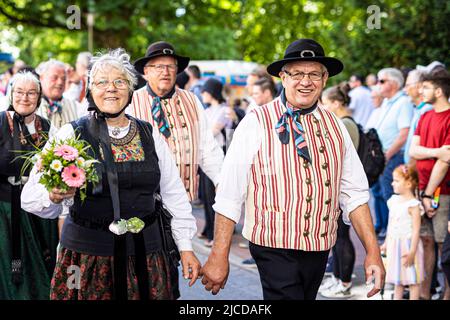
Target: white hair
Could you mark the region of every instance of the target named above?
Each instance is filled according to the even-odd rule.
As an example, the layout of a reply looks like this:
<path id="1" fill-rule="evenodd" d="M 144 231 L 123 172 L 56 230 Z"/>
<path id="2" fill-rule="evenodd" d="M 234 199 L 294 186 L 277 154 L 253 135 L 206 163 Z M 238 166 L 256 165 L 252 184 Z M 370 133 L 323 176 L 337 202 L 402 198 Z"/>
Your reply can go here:
<path id="1" fill-rule="evenodd" d="M 425 74 L 425 72 L 417 69 L 414 69 L 408 73 L 408 77 L 406 78 L 410 78 L 412 82 L 416 83 L 417 82 L 421 82 L 422 79 Z"/>
<path id="2" fill-rule="evenodd" d="M 11 79 L 9 84 L 8 93 L 9 104 L 13 103 L 12 102 L 12 98 L 13 92 L 16 84 L 20 82 L 31 82 L 35 84 L 37 92 L 41 94 L 41 86 L 40 81 L 36 75 L 29 71 L 23 71 L 15 74 Z"/>
<path id="3" fill-rule="evenodd" d="M 137 83 L 137 78 L 135 72 L 134 66 L 130 62 L 130 56 L 123 48 L 119 48 L 111 51 L 105 54 L 100 53 L 96 56 L 91 59 L 92 66 L 89 72 L 89 88 L 92 89 L 93 80 L 97 72 L 109 69 L 114 68 L 120 71 L 125 77 L 128 82 L 129 91 L 133 91 L 134 87 Z"/>
<path id="4" fill-rule="evenodd" d="M 404 81 L 404 77 L 401 71 L 395 68 L 383 68 L 385 69 L 381 69 L 378 73 L 378 79 L 380 79 L 384 76 L 386 76 L 391 80 L 397 83 L 398 84 L 398 88 L 401 89 L 403 86 L 405 79 Z"/>
<path id="5" fill-rule="evenodd" d="M 76 62 L 81 64 L 87 68 L 89 67 L 90 62 L 93 57 L 93 55 L 89 52 L 82 52 L 77 55 L 77 60 Z"/>
<path id="6" fill-rule="evenodd" d="M 51 67 L 56 66 L 62 68 L 66 73 L 66 65 L 62 62 L 58 60 L 54 59 L 51 59 L 38 65 L 37 69 L 36 67 L 36 72 L 41 76 L 47 72 Z"/>

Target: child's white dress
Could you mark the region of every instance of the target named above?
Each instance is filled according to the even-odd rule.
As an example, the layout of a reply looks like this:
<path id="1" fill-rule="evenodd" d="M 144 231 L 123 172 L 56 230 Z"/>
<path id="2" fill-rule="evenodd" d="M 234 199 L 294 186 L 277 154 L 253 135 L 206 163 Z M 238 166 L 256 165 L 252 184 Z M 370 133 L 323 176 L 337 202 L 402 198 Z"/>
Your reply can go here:
<path id="1" fill-rule="evenodd" d="M 420 212 L 423 216 L 424 211 L 420 201 L 416 199 L 405 201 L 397 195 L 393 195 L 387 202 L 389 210 L 389 218 L 387 234 L 387 239 L 386 254 L 387 258 L 386 277 L 386 282 L 398 285 L 408 285 L 421 283 L 424 279 L 424 270 L 423 247 L 422 243 L 419 238 L 414 264 L 408 267 L 404 267 L 404 259 L 401 257 L 408 254 L 411 246 L 412 230 L 412 217 L 408 210 L 411 207 L 420 206 Z"/>

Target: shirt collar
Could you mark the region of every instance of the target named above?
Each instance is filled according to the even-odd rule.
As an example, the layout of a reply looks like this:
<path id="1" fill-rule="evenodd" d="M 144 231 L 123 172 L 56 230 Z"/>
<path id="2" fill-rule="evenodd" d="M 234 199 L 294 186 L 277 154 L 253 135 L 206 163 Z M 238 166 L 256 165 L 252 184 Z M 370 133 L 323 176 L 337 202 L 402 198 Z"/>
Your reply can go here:
<path id="1" fill-rule="evenodd" d="M 302 115 L 310 114 L 314 116 L 317 120 L 321 119 L 317 101 L 316 102 L 313 106 L 306 109 L 295 109 L 297 111 Z M 289 102 L 286 98 L 286 93 L 284 89 L 283 88 L 280 95 L 280 99 L 282 104 L 285 108 L 290 107 L 288 108 L 294 109 L 294 108 Z"/>
<path id="2" fill-rule="evenodd" d="M 148 83 L 146 85 L 147 92 L 153 97 L 159 97 L 161 99 L 171 99 L 175 92 L 175 87 L 173 87 L 170 91 L 170 92 L 165 95 L 161 97 L 158 96 L 152 89 Z"/>

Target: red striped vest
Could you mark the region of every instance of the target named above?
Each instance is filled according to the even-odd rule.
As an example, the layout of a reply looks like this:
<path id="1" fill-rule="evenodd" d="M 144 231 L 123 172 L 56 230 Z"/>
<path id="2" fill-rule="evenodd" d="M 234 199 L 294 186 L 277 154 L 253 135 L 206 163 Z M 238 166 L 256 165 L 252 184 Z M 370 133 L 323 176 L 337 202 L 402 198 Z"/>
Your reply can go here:
<path id="1" fill-rule="evenodd" d="M 312 160 L 311 165 L 297 155 L 292 128 L 290 140 L 287 145 L 282 144 L 275 129 L 276 124 L 286 109 L 279 98 L 266 105 L 252 111 L 256 116 L 262 129 L 262 139 L 261 146 L 254 158 L 249 175 L 249 183 L 247 191 L 245 221 L 243 231 L 244 237 L 256 244 L 269 247 L 294 249 L 308 251 L 321 251 L 330 249 L 336 241 L 337 221 L 340 213 L 339 204 L 340 185 L 345 148 L 343 135 L 336 117 L 331 113 L 319 107 L 314 112 L 300 116 L 300 121 L 306 133 L 305 137 Z M 291 129 L 293 120 L 289 117 L 289 124 Z"/>
<path id="2" fill-rule="evenodd" d="M 166 140 L 173 154 L 182 180 L 189 197 L 192 200 L 197 198 L 198 182 L 197 170 L 198 168 L 198 149 L 200 133 L 198 110 L 194 94 L 185 90 L 177 89 L 175 93 L 171 99 L 163 100 L 162 107 L 170 128 L 171 134 Z M 147 92 L 146 86 L 134 92 L 132 102 L 129 107 L 129 111 L 131 115 L 139 119 L 149 122 L 154 126 L 156 125 L 151 112 L 153 97 Z"/>

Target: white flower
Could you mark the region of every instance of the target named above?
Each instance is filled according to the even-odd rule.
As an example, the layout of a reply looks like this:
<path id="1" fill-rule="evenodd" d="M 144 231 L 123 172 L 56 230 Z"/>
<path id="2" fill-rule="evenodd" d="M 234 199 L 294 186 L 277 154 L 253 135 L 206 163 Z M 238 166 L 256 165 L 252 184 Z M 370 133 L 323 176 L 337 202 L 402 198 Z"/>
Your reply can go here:
<path id="1" fill-rule="evenodd" d="M 50 168 L 55 171 L 60 172 L 62 171 L 63 167 L 63 166 L 60 160 L 53 160 L 51 164 L 50 163 Z"/>
<path id="2" fill-rule="evenodd" d="M 99 162 L 98 160 L 88 160 L 84 162 L 84 168 L 88 168 L 92 166 L 92 164 Z"/>
<path id="3" fill-rule="evenodd" d="M 33 164 L 34 164 L 41 158 L 39 154 L 35 154 L 32 158 L 31 160 Z"/>
<path id="4" fill-rule="evenodd" d="M 83 168 L 85 164 L 86 161 L 85 160 L 83 157 L 79 157 L 76 159 L 76 163 L 79 168 Z"/>

